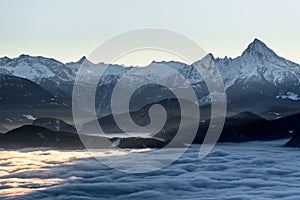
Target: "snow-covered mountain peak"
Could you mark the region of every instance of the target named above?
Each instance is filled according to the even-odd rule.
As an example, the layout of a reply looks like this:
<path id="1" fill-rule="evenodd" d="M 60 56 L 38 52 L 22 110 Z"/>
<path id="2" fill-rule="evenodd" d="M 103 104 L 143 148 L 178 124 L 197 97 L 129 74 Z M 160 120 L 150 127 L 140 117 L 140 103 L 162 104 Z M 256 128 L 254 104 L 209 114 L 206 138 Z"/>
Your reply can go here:
<path id="1" fill-rule="evenodd" d="M 67 65 L 72 65 L 77 64 L 81 64 L 86 61 L 87 61 L 87 60 L 86 56 L 81 57 L 78 61 L 74 62 L 69 62 L 65 64 Z"/>
<path id="2" fill-rule="evenodd" d="M 233 86 L 237 80 L 244 83 L 254 83 L 263 82 L 267 81 L 275 86 L 286 85 L 292 82 L 296 85 L 298 85 L 300 81 L 300 66 L 297 64 L 280 57 L 272 50 L 259 40 L 255 39 L 253 42 L 248 45 L 247 49 L 243 52 L 242 56 L 232 59 L 227 59 L 227 58 L 215 60 L 216 64 L 220 71 L 224 79 L 225 84 L 227 88 Z"/>
<path id="3" fill-rule="evenodd" d="M 208 64 L 215 61 L 215 59 L 212 53 L 210 53 L 205 56 L 200 60 L 193 63 L 192 65 L 198 65 L 204 63 L 204 64 Z"/>
<path id="4" fill-rule="evenodd" d="M 215 59 L 212 53 L 207 54 L 206 56 L 202 58 L 202 61 L 209 61 L 210 62 L 215 60 Z"/>
<path id="5" fill-rule="evenodd" d="M 158 61 L 160 62 L 156 61 L 152 61 L 148 66 L 148 67 L 154 64 L 159 64 L 166 65 L 170 66 L 174 68 L 181 68 L 183 67 L 190 66 L 185 63 L 177 61 Z"/>
<path id="6" fill-rule="evenodd" d="M 258 39 L 254 39 L 254 41 L 248 45 L 248 46 L 244 52 L 243 52 L 242 56 L 249 56 L 262 57 L 266 57 L 277 56 L 275 52 L 272 50 L 264 43 Z"/>
<path id="7" fill-rule="evenodd" d="M 77 62 L 82 63 L 86 60 L 87 60 L 86 56 L 84 56 Z"/>
<path id="8" fill-rule="evenodd" d="M 213 79 L 219 76 L 218 75 L 218 74 L 215 63 L 215 59 L 213 55 L 213 54 L 210 53 L 201 59 L 202 60 L 197 61 L 191 65 L 199 69 L 200 67 L 201 74 L 204 78 L 204 76 L 208 77 L 208 79 Z M 202 78 L 201 79 L 202 81 Z"/>
<path id="9" fill-rule="evenodd" d="M 84 66 L 90 69 L 87 71 L 91 71 L 95 70 L 95 68 L 99 65 L 96 65 L 88 60 L 84 55 L 81 59 L 76 62 L 70 62 L 65 64 L 65 67 L 69 69 L 73 72 L 74 76 L 73 79 L 75 79 L 76 73 L 79 71 L 80 67 Z M 90 74 L 89 72 L 86 73 Z"/>
<path id="10" fill-rule="evenodd" d="M 5 57 L 0 60 L 0 70 L 1 74 L 7 74 L 19 77 L 28 79 L 34 82 L 39 83 L 44 79 L 50 79 L 56 82 L 61 80 L 66 81 L 72 80 L 74 75 L 71 70 L 65 67 L 63 63 L 56 60 L 52 58 L 48 58 L 40 56 L 32 56 L 23 54 L 18 57 L 13 59 L 5 58 Z"/>
<path id="11" fill-rule="evenodd" d="M 11 59 L 6 56 L 1 58 L 0 59 L 0 64 L 1 66 L 6 64 L 7 63 L 11 61 Z"/>
<path id="12" fill-rule="evenodd" d="M 14 63 L 27 63 L 28 65 L 32 65 L 33 63 L 38 64 L 44 65 L 48 65 L 49 68 L 58 66 L 62 66 L 63 64 L 63 63 L 52 58 L 49 58 L 41 56 L 32 56 L 24 54 L 23 54 L 18 57 L 14 59 L 10 60 Z"/>

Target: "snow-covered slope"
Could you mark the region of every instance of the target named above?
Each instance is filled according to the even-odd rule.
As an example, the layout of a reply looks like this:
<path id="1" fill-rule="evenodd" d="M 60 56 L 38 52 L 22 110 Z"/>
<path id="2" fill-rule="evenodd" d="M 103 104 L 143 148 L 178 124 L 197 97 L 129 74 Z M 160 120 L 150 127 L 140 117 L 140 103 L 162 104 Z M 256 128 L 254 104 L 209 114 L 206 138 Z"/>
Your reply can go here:
<path id="1" fill-rule="evenodd" d="M 243 80 L 243 83 L 250 83 L 263 81 L 267 81 L 275 86 L 279 87 L 291 82 L 295 85 L 299 85 L 300 81 L 300 66 L 297 64 L 280 57 L 276 53 L 270 49 L 263 43 L 259 40 L 255 39 L 248 47 L 243 53 L 242 55 L 234 59 L 226 57 L 222 59 L 217 58 L 215 62 L 219 69 L 224 79 L 225 84 L 226 88 L 233 86 L 238 79 Z"/>
<path id="2" fill-rule="evenodd" d="M 0 59 L 0 70 L 1 74 L 7 74 L 28 79 L 37 83 L 38 83 L 43 79 L 49 79 L 59 81 L 70 81 L 74 79 L 75 73 L 73 72 L 62 63 L 53 59 L 51 59 L 39 56 L 38 57 L 34 57 L 27 55 L 22 55 L 17 58 L 12 59 L 5 57 Z"/>

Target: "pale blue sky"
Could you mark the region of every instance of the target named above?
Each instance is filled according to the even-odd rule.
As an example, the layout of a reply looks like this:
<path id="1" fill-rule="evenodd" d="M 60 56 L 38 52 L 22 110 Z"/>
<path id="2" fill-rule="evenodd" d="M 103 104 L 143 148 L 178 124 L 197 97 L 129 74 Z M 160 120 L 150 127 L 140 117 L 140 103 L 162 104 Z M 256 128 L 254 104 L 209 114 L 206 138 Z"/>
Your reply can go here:
<path id="1" fill-rule="evenodd" d="M 256 37 L 260 39 L 282 56 L 300 63 L 300 1 L 294 0 L 254 0 L 250 1 L 234 0 L 155 0 L 109 0 L 105 1 L 99 0 L 20 0 L 0 0 L 0 20 L 1 24 L 0 39 L 0 56 L 15 57 L 23 53 L 34 55 L 41 55 L 54 58 L 64 62 L 79 60 L 81 56 L 90 54 L 97 46 L 110 37 L 122 32 L 145 27 L 154 27 L 170 29 L 184 34 L 199 43 L 207 52 L 211 52 L 216 56 L 222 57 L 226 55 L 233 57 L 240 55 L 247 45 Z"/>

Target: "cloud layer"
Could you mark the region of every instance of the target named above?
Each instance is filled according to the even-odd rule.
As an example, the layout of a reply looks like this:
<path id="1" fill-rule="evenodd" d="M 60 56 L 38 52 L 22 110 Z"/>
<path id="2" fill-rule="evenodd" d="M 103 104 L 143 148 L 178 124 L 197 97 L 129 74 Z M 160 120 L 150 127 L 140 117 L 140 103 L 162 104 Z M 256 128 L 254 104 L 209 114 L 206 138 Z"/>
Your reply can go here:
<path id="1" fill-rule="evenodd" d="M 45 199 L 79 199 L 83 200 L 102 199 L 208 199 L 252 199 L 256 198 L 263 199 L 299 199 L 300 193 L 300 164 L 299 149 L 281 147 L 284 140 L 272 142 L 253 142 L 237 144 L 218 144 L 213 151 L 205 159 L 199 160 L 199 145 L 193 145 L 191 149 L 177 161 L 166 168 L 155 172 L 143 174 L 128 174 L 108 168 L 92 157 L 87 151 L 61 151 L 42 149 L 25 149 L 21 151 L 0 151 L 0 196 L 5 199 L 26 199 L 30 200 Z M 120 160 L 126 159 L 126 156 L 112 152 L 107 152 L 102 155 L 107 159 L 118 156 Z"/>

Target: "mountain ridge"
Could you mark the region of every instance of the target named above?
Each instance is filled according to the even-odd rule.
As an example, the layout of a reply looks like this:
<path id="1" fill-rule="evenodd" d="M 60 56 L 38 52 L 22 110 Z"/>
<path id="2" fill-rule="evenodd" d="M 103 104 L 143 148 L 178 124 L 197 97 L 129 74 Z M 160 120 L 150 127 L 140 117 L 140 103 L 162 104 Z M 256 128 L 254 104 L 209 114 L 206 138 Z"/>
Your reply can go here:
<path id="1" fill-rule="evenodd" d="M 89 58 L 85 55 L 81 56 L 78 60 L 64 62 L 60 61 L 59 60 L 52 57 L 42 56 L 33 56 L 29 54 L 25 54 L 23 53 L 16 57 L 10 57 L 6 56 L 0 57 L 0 66 L 1 64 L 1 60 L 12 60 L 20 58 L 28 57 L 33 58 L 47 59 L 55 61 L 65 65 L 82 63 L 85 61 L 87 61 L 95 65 L 101 64 L 105 64 L 109 65 L 111 63 L 102 63 L 104 62 L 95 63 L 87 59 Z M 225 55 L 222 59 L 222 57 L 215 57 L 213 53 L 211 52 L 207 54 L 209 54 L 213 56 L 214 60 L 225 59 L 235 59 L 241 56 L 249 50 L 252 49 L 253 51 L 253 47 L 257 47 L 258 46 L 263 47 L 276 55 L 281 58 L 286 58 L 278 56 L 276 52 L 274 51 L 258 38 L 254 38 L 253 41 L 248 44 L 246 48 L 242 51 L 241 55 L 233 56 L 229 56 Z M 163 63 L 174 62 L 178 63 L 187 64 L 186 63 L 174 60 L 164 61 L 166 60 L 158 61 L 153 60 L 153 61 L 149 63 L 149 65 L 154 62 L 155 63 Z M 115 64 L 117 65 L 125 67 L 134 67 L 121 64 Z M 299 64 L 296 62 L 294 62 L 289 59 L 285 59 L 296 64 Z M 136 65 L 138 66 L 133 66 L 136 67 L 144 67 L 142 66 Z M 200 57 L 198 61 L 202 59 Z"/>
<path id="2" fill-rule="evenodd" d="M 240 56 L 233 58 L 214 58 L 213 54 L 209 54 L 203 59 L 196 62 L 214 61 L 215 66 L 218 68 L 223 79 L 228 100 L 228 105 L 237 110 L 249 110 L 258 113 L 262 113 L 269 108 L 282 106 L 293 107 L 300 107 L 300 65 L 279 56 L 265 44 L 258 39 L 254 39 L 247 47 Z M 125 67 L 121 65 L 100 63 L 94 64 L 84 56 L 79 60 L 75 62 L 62 63 L 52 58 L 48 58 L 40 56 L 31 56 L 23 54 L 21 56 L 12 59 L 7 57 L 0 58 L 0 73 L 27 79 L 37 84 L 48 91 L 55 97 L 65 100 L 69 104 L 71 104 L 73 87 L 78 70 L 83 63 L 87 66 L 86 71 L 83 76 L 79 77 L 83 85 L 87 82 L 93 81 L 93 72 L 98 69 L 106 66 L 108 67 L 99 83 L 96 98 L 100 102 L 98 110 L 104 111 L 103 115 L 110 113 L 110 100 L 111 94 L 115 85 L 123 74 L 132 69 L 132 73 L 138 67 Z M 198 98 L 199 105 L 208 105 L 211 100 L 207 91 L 206 85 L 201 75 L 190 65 L 176 61 L 163 61 L 159 62 L 153 61 L 149 66 L 141 68 L 146 73 L 152 64 L 157 64 L 166 65 L 178 71 L 192 86 Z M 175 85 L 178 74 L 174 74 L 168 75 L 161 74 L 142 76 L 135 74 L 128 76 L 131 82 L 149 80 L 160 79 L 171 80 Z M 143 94 L 147 91 L 149 100 L 147 104 L 159 101 L 169 97 L 165 95 L 165 91 L 161 88 L 150 91 L 146 89 L 142 89 L 140 94 L 135 95 Z M 131 84 L 121 86 L 130 90 Z M 143 103 L 137 107 L 144 107 Z"/>

